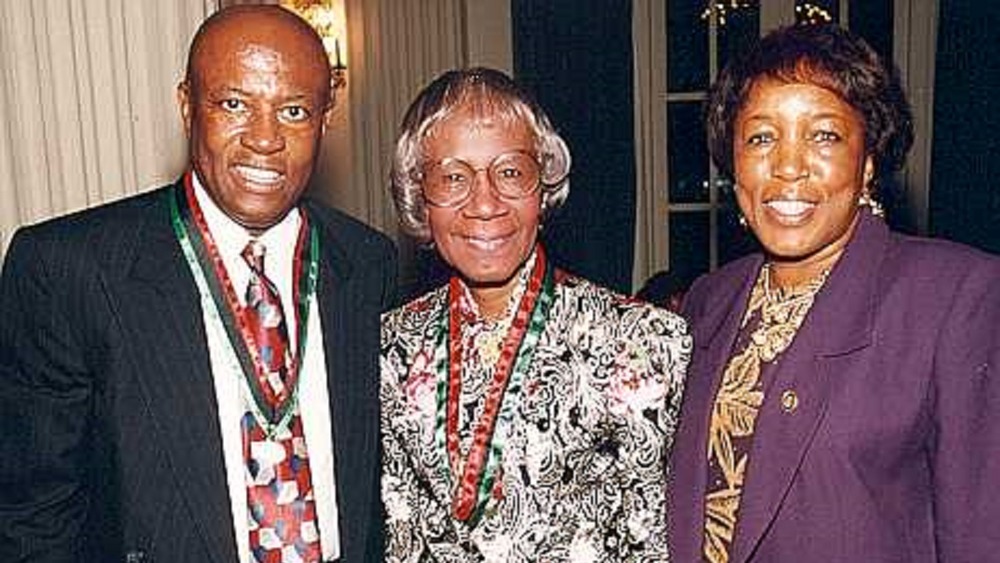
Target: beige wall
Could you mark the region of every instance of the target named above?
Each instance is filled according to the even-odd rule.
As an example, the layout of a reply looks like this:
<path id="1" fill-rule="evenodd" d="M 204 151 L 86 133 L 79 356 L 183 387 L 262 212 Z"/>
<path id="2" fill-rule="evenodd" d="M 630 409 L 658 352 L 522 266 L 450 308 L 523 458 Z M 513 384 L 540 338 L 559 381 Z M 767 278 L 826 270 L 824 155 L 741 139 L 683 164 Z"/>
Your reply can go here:
<path id="1" fill-rule="evenodd" d="M 187 156 L 173 91 L 183 72 L 187 43 L 200 21 L 215 8 L 215 0 L 174 0 L 170 2 L 97 2 L 69 0 L 4 1 L 0 1 L 0 253 L 5 250 L 16 227 L 122 197 L 174 179 L 182 169 Z"/>
<path id="2" fill-rule="evenodd" d="M 468 61 L 470 65 L 493 67 L 511 74 L 513 73 L 512 46 L 512 30 L 510 16 L 510 0 L 466 0 Z"/>

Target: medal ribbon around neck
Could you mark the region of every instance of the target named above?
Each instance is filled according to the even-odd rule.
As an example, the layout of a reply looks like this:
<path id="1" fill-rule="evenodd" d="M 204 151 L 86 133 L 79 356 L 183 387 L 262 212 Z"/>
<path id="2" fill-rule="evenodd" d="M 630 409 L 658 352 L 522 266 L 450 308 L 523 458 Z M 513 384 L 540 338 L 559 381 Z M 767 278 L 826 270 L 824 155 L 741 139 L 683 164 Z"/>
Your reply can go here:
<path id="1" fill-rule="evenodd" d="M 258 423 L 268 436 L 272 436 L 289 422 L 297 401 L 298 381 L 308 333 L 308 318 L 311 302 L 315 294 L 318 277 L 319 239 L 317 230 L 309 224 L 307 214 L 300 209 L 301 222 L 293 262 L 293 298 L 297 331 L 297 344 L 295 356 L 290 359 L 288 368 L 287 395 L 281 399 L 276 408 L 272 408 L 264 394 L 266 376 L 255 341 L 242 313 L 243 308 L 238 299 L 219 252 L 195 197 L 190 170 L 184 177 L 184 188 L 168 192 L 173 229 L 191 269 L 201 273 L 209 288 L 234 352 L 238 359 L 252 399 L 252 411 Z"/>
<path id="2" fill-rule="evenodd" d="M 467 521 L 478 516 L 489 497 L 497 473 L 504 444 L 503 439 L 495 435 L 498 419 L 508 422 L 512 418 L 521 383 L 543 329 L 554 295 L 554 275 L 541 246 L 537 244 L 535 264 L 506 335 L 490 383 L 481 416 L 475 425 L 473 437 L 465 461 L 461 457 L 458 423 L 462 378 L 462 349 L 460 297 L 463 290 L 459 279 L 454 276 L 450 279 L 448 324 L 439 330 L 438 349 L 444 348 L 447 335 L 447 351 L 436 354 L 438 374 L 436 436 L 439 447 L 446 449 L 450 466 L 449 474 L 460 479 L 452 505 L 453 514 L 458 520 Z"/>

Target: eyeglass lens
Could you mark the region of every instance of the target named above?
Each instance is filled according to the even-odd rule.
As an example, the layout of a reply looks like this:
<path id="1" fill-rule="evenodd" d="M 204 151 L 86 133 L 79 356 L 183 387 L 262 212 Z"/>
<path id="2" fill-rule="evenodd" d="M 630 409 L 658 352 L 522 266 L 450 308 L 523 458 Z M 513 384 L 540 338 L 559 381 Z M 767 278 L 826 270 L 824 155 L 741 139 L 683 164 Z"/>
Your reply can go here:
<path id="1" fill-rule="evenodd" d="M 429 167 L 424 174 L 423 187 L 425 196 L 430 203 L 441 206 L 457 205 L 468 198 L 474 185 L 478 171 L 486 171 L 492 185 L 501 196 L 510 199 L 519 199 L 529 196 L 539 187 L 539 164 L 531 155 L 518 151 L 499 155 L 484 169 L 477 169 L 461 159 L 447 158 Z"/>

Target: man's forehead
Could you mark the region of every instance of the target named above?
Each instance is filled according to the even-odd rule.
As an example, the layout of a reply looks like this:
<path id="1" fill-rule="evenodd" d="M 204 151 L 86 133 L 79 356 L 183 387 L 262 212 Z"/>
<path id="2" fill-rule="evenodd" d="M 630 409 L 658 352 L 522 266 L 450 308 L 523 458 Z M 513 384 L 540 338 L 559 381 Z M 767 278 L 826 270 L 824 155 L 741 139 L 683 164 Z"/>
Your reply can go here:
<path id="1" fill-rule="evenodd" d="M 299 59 L 300 64 L 309 64 L 310 46 L 308 40 L 300 35 L 277 29 L 272 33 L 248 33 L 244 30 L 225 28 L 205 37 L 195 55 L 195 62 L 200 65 L 210 65 L 223 60 L 237 58 L 243 61 L 254 61 L 260 63 L 274 63 L 280 58 L 290 58 Z"/>
<path id="2" fill-rule="evenodd" d="M 234 73 L 244 75 L 267 74 L 277 78 L 276 74 L 281 74 L 294 66 L 285 54 L 270 45 L 251 42 L 245 42 L 230 49 L 224 49 L 217 53 L 207 52 L 196 61 L 197 72 L 203 76 L 230 75 Z"/>
<path id="3" fill-rule="evenodd" d="M 285 50 L 275 49 L 267 45 L 248 44 L 236 51 L 228 51 L 215 56 L 208 53 L 196 60 L 190 79 L 197 90 L 207 94 L 234 91 L 239 91 L 249 95 L 279 96 L 283 98 L 298 97 L 328 96 L 329 80 L 324 68 L 310 63 L 299 54 Z"/>

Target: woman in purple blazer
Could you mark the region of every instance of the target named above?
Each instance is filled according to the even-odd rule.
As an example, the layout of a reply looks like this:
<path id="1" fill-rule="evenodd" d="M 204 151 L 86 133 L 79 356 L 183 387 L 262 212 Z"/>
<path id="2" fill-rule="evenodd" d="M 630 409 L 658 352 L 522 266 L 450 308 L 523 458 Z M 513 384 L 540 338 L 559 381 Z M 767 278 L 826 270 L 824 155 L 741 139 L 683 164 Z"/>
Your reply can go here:
<path id="1" fill-rule="evenodd" d="M 881 217 L 879 188 L 901 166 L 912 139 L 910 111 L 896 76 L 863 41 L 834 26 L 803 26 L 778 29 L 722 72 L 711 93 L 707 114 L 710 146 L 717 167 L 735 179 L 735 194 L 743 219 L 764 249 L 696 281 L 683 306 L 692 324 L 695 349 L 672 459 L 668 520 L 675 562 L 776 562 L 849 561 L 914 563 L 1000 560 L 1000 502 L 992 495 L 1000 469 L 1000 260 L 965 246 L 891 233 Z"/>

